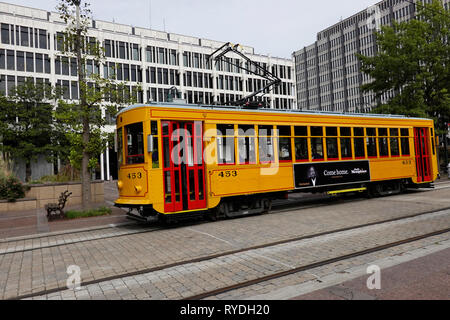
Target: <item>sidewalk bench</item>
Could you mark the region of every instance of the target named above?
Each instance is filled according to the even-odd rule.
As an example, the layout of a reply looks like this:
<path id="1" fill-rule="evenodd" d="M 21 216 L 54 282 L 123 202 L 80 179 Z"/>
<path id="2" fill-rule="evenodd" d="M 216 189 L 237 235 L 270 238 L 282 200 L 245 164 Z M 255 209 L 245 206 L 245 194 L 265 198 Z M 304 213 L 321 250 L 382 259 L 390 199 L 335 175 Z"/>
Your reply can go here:
<path id="1" fill-rule="evenodd" d="M 49 203 L 45 205 L 45 209 L 47 212 L 47 216 L 48 220 L 50 220 L 55 216 L 57 216 L 61 218 L 65 215 L 63 210 L 64 208 L 68 198 L 72 193 L 67 190 L 63 192 L 62 192 L 58 200 L 58 203 Z"/>

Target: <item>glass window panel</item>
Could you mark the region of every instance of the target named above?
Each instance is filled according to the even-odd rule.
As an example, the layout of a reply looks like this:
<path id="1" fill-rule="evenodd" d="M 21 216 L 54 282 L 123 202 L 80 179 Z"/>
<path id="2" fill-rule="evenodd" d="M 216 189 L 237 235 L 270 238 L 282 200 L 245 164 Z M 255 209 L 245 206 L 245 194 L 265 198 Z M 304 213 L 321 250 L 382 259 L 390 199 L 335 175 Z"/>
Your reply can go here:
<path id="1" fill-rule="evenodd" d="M 376 137 L 368 137 L 366 141 L 367 145 L 367 150 L 369 158 L 370 157 L 377 157 Z"/>
<path id="2" fill-rule="evenodd" d="M 391 137 L 395 137 L 399 136 L 399 129 L 395 128 L 391 128 L 389 129 L 390 135 Z"/>
<path id="3" fill-rule="evenodd" d="M 6 65 L 6 51 L 4 49 L 0 49 L 0 69 L 5 69 Z"/>
<path id="4" fill-rule="evenodd" d="M 410 155 L 409 138 L 401 138 L 401 147 L 402 155 L 404 156 L 408 156 Z"/>
<path id="5" fill-rule="evenodd" d="M 37 53 L 35 54 L 35 58 L 36 64 L 35 62 L 36 72 L 41 73 L 43 73 L 43 55 L 39 53 Z"/>
<path id="6" fill-rule="evenodd" d="M 278 131 L 278 135 L 281 136 L 285 136 L 290 137 L 291 135 L 291 127 L 289 126 L 277 126 Z"/>
<path id="7" fill-rule="evenodd" d="M 388 132 L 387 128 L 379 128 L 378 131 L 378 135 L 381 136 L 388 136 Z"/>
<path id="8" fill-rule="evenodd" d="M 282 161 L 290 161 L 292 160 L 291 149 L 291 138 L 286 138 L 288 137 L 283 138 L 283 137 L 278 139 L 278 144 L 279 160 Z"/>
<path id="9" fill-rule="evenodd" d="M 353 127 L 354 135 L 355 136 L 360 137 L 364 137 L 364 128 L 356 127 L 354 129 Z"/>
<path id="10" fill-rule="evenodd" d="M 6 24 L 2 23 L 1 26 L 1 42 L 4 44 L 10 44 L 10 39 L 9 24 Z"/>
<path id="11" fill-rule="evenodd" d="M 341 127 L 340 130 L 340 134 L 341 136 L 350 137 L 351 135 L 351 128 L 347 127 Z"/>
<path id="12" fill-rule="evenodd" d="M 294 139 L 295 149 L 295 156 L 297 161 L 302 161 L 309 160 L 307 138 L 296 138 Z"/>
<path id="13" fill-rule="evenodd" d="M 323 144 L 323 139 L 321 138 L 311 138 L 311 151 L 312 159 L 315 160 L 322 160 L 324 159 Z"/>
<path id="14" fill-rule="evenodd" d="M 353 158 L 352 146 L 351 142 L 351 138 L 341 138 L 341 154 L 342 158 L 346 158 L 348 159 Z"/>
<path id="15" fill-rule="evenodd" d="M 374 128 L 366 128 L 367 136 L 370 136 L 375 137 L 376 135 L 376 129 Z"/>
<path id="16" fill-rule="evenodd" d="M 323 136 L 323 127 L 311 127 L 311 136 L 315 136 L 319 137 Z"/>
<path id="17" fill-rule="evenodd" d="M 390 138 L 390 144 L 391 152 L 391 156 L 398 156 L 400 155 L 399 144 L 399 139 L 397 138 Z"/>
<path id="18" fill-rule="evenodd" d="M 338 143 L 337 138 L 328 138 L 326 139 L 327 149 L 327 155 L 328 159 L 338 159 Z"/>
<path id="19" fill-rule="evenodd" d="M 262 137 L 260 136 L 258 141 L 259 145 L 259 158 L 261 163 L 266 163 L 275 161 L 274 160 L 274 153 L 273 138 L 271 137 Z"/>
<path id="20" fill-rule="evenodd" d="M 127 145 L 126 146 L 127 164 L 131 164 L 144 163 L 144 154 L 143 131 L 143 126 L 142 122 L 133 124 L 125 126 L 125 129 Z"/>
<path id="21" fill-rule="evenodd" d="M 389 156 L 388 143 L 388 138 L 379 138 L 379 153 L 381 157 L 385 157 Z M 387 130 L 386 133 L 387 135 Z"/>
<path id="22" fill-rule="evenodd" d="M 337 127 L 327 127 L 326 130 L 326 135 L 329 137 L 333 137 L 338 135 L 337 132 Z"/>

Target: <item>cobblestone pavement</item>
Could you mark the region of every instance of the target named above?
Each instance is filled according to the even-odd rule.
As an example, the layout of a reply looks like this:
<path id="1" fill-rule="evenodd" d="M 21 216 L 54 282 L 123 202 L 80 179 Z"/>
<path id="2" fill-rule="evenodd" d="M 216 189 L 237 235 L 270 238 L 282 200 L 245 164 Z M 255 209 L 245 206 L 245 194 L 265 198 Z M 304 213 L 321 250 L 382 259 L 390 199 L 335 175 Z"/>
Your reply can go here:
<path id="1" fill-rule="evenodd" d="M 376 246 L 450 227 L 450 210 L 445 210 L 433 214 L 352 230 L 284 244 L 229 255 L 205 261 L 183 265 L 145 274 L 107 281 L 85 286 L 79 291 L 66 290 L 34 298 L 35 299 L 181 299 L 204 292 L 250 280 L 283 271 L 367 249 Z M 261 285 L 254 285 L 251 289 L 245 288 L 235 296 L 220 295 L 216 298 L 226 299 L 230 298 L 243 299 L 252 291 L 262 293 L 262 289 L 269 289 Z M 449 231 L 444 239 L 450 239 Z M 326 270 L 330 271 L 332 267 L 328 266 Z"/>
<path id="2" fill-rule="evenodd" d="M 79 265 L 82 271 L 82 281 L 85 282 L 142 270 L 234 250 L 356 225 L 379 221 L 407 215 L 450 207 L 449 188 L 427 192 L 414 193 L 383 198 L 342 203 L 316 208 L 297 210 L 275 214 L 220 221 L 193 226 L 177 228 L 127 236 L 67 244 L 54 247 L 0 254 L 0 297 L 6 299 L 65 286 L 67 277 L 66 269 L 70 265 Z M 211 279 L 217 285 L 223 283 L 218 279 L 212 278 L 206 273 L 199 272 L 198 277 L 190 276 L 186 285 L 178 282 L 179 291 L 156 294 L 152 298 L 174 298 L 183 288 L 197 290 L 194 280 L 198 282 L 197 287 L 210 286 Z M 237 281 L 245 276 L 233 268 L 229 270 L 221 269 L 217 271 L 224 279 Z M 275 256 L 271 272 L 282 267 L 279 261 L 286 265 L 291 265 L 289 261 L 283 261 L 284 257 Z M 33 240 L 39 246 L 59 239 L 51 236 Z M 316 258 L 334 250 L 334 243 L 329 247 L 319 247 Z M 8 242 L 8 248 L 21 249 L 26 245 L 26 241 Z M 163 270 L 159 273 L 152 273 L 152 278 L 156 274 L 163 279 L 173 278 L 167 270 Z M 439 227 L 445 226 L 449 219 L 448 214 L 440 218 Z M 143 274 L 130 279 L 131 283 L 141 280 L 145 283 Z M 190 275 L 193 270 L 187 269 L 181 274 Z M 267 259 L 259 258 L 260 264 L 267 263 Z M 202 263 L 191 268 L 204 268 Z M 118 279 L 110 283 L 119 283 L 124 280 Z M 361 243 L 360 239 L 355 239 L 355 245 Z M 374 245 L 377 241 L 371 241 L 368 246 Z M 87 235 L 79 234 L 80 239 Z M 180 272 L 177 268 L 174 277 Z M 371 233 L 366 239 L 372 239 Z M 82 295 L 79 291 L 74 295 Z M 187 266 L 181 266 L 182 271 Z M 242 267 L 245 271 L 245 262 Z"/>

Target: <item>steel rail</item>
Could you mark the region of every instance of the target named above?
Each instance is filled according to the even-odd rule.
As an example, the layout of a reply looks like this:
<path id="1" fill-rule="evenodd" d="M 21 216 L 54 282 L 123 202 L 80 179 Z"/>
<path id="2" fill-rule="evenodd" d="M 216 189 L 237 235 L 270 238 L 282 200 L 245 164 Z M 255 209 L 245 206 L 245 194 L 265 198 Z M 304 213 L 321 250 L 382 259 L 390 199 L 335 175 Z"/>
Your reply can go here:
<path id="1" fill-rule="evenodd" d="M 129 272 L 82 282 L 79 286 L 86 286 L 102 282 L 154 272 L 183 265 L 207 261 L 221 257 L 273 246 L 315 238 L 336 233 L 359 229 L 366 227 L 378 225 L 402 220 L 415 217 L 434 213 L 446 210 L 450 210 L 450 207 L 411 215 L 407 216 L 394 218 L 382 221 L 369 223 L 355 226 L 332 230 L 319 233 L 286 239 L 239 249 L 226 251 L 221 253 L 185 260 L 163 265 L 131 272 Z M 22 295 L 8 300 L 24 299 L 42 295 L 46 295 L 57 292 L 67 290 L 67 287 L 56 287 L 56 288 L 44 290 L 38 292 Z M 444 233 L 450 231 L 450 229 L 445 229 L 446 231 L 440 233 Z"/>
<path id="2" fill-rule="evenodd" d="M 329 259 L 317 262 L 303 266 L 284 271 L 247 281 L 221 288 L 188 297 L 182 300 L 199 300 L 220 294 L 242 288 L 261 283 L 266 281 L 275 279 L 300 272 L 309 270 L 337 262 L 357 257 L 376 252 L 409 243 L 435 236 L 450 232 L 450 228 L 445 229 L 422 235 L 406 239 L 375 247 Z"/>

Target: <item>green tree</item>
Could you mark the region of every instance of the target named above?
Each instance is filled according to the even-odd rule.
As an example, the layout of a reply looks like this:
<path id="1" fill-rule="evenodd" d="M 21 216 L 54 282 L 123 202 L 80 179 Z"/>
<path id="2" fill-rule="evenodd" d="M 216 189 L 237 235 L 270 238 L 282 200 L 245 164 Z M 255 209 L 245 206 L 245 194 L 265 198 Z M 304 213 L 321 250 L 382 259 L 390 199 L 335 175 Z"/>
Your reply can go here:
<path id="1" fill-rule="evenodd" d="M 375 57 L 368 57 L 357 55 L 362 64 L 361 70 L 374 80 L 363 86 L 362 90 L 368 92 L 374 92 L 379 102 L 383 94 L 393 92 L 394 96 L 385 104 L 379 104 L 375 111 L 381 113 L 390 113 L 433 118 L 437 121 L 438 129 L 443 130 L 450 117 L 450 14 L 439 0 L 433 0 L 432 3 L 423 5 L 420 2 L 416 3 L 418 11 L 417 17 L 407 22 L 393 22 L 392 26 L 383 26 L 381 31 L 376 33 L 378 52 Z"/>
<path id="2" fill-rule="evenodd" d="M 105 123 L 102 117 L 102 108 L 105 107 L 110 114 L 114 115 L 119 104 L 135 102 L 135 97 L 131 95 L 129 91 L 122 83 L 116 84 L 113 80 L 100 77 L 99 72 L 100 65 L 104 58 L 104 50 L 96 39 L 88 35 L 88 28 L 91 22 L 91 13 L 88 3 L 84 3 L 80 0 L 60 0 L 57 10 L 67 26 L 64 32 L 58 36 L 57 41 L 58 50 L 66 57 L 71 57 L 77 61 L 77 68 L 79 91 L 79 100 L 75 103 L 68 103 L 60 101 L 57 108 L 57 116 L 60 126 L 65 127 L 70 145 L 70 154 L 69 158 L 73 166 L 78 167 L 81 173 L 82 191 L 82 203 L 83 209 L 89 208 L 91 203 L 91 171 L 97 164 L 99 154 L 104 151 L 107 137 L 101 130 Z M 113 102 L 105 105 L 105 100 Z"/>
<path id="3" fill-rule="evenodd" d="M 32 161 L 36 161 L 39 155 L 45 155 L 48 161 L 52 161 L 58 153 L 58 144 L 55 144 L 55 129 L 53 125 L 53 106 L 48 102 L 52 97 L 52 92 L 51 87 L 43 84 L 34 84 L 33 80 L 27 79 L 25 83 L 16 87 L 8 98 L 4 97 L 0 97 L 0 134 L 2 138 L 0 149 L 4 156 L 10 160 L 23 160 L 25 164 L 25 181 L 30 181 L 32 172 L 31 167 Z"/>

